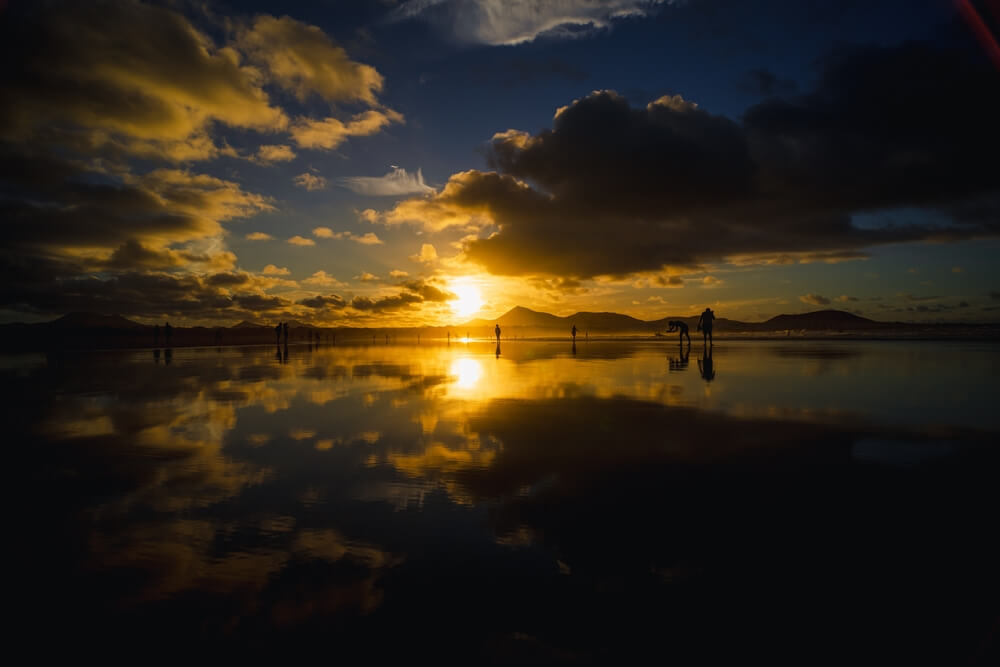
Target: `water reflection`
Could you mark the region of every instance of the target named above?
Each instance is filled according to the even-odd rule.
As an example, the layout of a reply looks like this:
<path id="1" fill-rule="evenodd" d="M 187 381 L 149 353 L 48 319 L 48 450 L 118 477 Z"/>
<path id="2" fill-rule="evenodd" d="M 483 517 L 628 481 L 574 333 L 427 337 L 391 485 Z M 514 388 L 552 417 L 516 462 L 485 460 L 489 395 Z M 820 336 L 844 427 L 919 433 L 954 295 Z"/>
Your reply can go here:
<path id="1" fill-rule="evenodd" d="M 845 657 L 869 641 L 898 656 L 966 663 L 984 640 L 999 589 L 990 530 L 998 457 L 992 443 L 1000 424 L 988 390 L 1000 360 L 994 346 L 971 345 L 929 355 L 929 346 L 858 344 L 820 349 L 724 344 L 700 352 L 696 374 L 684 348 L 671 352 L 665 369 L 663 345 L 586 343 L 581 348 L 505 341 L 502 357 L 492 341 L 458 346 L 299 346 L 177 350 L 170 365 L 150 364 L 148 353 L 93 353 L 67 357 L 10 357 L 0 368 L 6 385 L 21 389 L 10 401 L 12 441 L 23 449 L 33 500 L 29 538 L 39 558 L 27 568 L 37 586 L 28 613 L 88 633 L 108 626 L 136 639 L 223 643 L 299 641 L 363 646 L 375 656 L 429 650 L 474 661 L 596 662 L 653 647 L 664 657 L 718 657 L 731 650 L 771 655 L 825 646 L 823 658 Z M 760 609 L 761 598 L 777 604 L 774 611 Z M 442 626 L 456 638 L 440 644 Z M 829 364 L 818 382 L 814 364 Z"/>

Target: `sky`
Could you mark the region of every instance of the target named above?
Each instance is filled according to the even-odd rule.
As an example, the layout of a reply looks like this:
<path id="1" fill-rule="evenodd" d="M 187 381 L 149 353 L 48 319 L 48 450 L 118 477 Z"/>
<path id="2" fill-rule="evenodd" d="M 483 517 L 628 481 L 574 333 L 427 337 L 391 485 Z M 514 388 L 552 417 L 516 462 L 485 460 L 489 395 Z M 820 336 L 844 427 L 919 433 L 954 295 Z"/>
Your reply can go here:
<path id="1" fill-rule="evenodd" d="M 208 325 L 295 320 L 333 326 L 425 326 L 493 318 L 518 305 L 559 315 L 609 310 L 645 319 L 694 315 L 710 305 L 720 317 L 756 322 L 778 314 L 835 308 L 886 321 L 1000 321 L 1000 47 L 1000 3 L 993 0 L 801 1 L 671 0 L 436 0 L 18 2 L 0 2 L 0 221 L 0 321 L 43 321 L 75 310 L 123 315 L 139 322 Z"/>

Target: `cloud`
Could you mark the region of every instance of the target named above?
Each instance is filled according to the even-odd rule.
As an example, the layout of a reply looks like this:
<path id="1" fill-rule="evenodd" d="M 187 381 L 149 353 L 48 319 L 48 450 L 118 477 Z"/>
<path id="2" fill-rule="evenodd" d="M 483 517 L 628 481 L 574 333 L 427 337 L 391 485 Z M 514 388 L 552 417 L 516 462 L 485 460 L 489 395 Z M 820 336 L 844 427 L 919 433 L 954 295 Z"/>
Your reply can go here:
<path id="1" fill-rule="evenodd" d="M 380 277 L 369 272 L 365 271 L 355 277 L 355 279 L 364 282 L 377 282 L 381 280 Z"/>
<path id="2" fill-rule="evenodd" d="M 257 241 L 272 240 L 275 238 L 271 235 L 263 232 L 252 232 L 247 234 L 246 234 L 245 238 L 250 241 Z"/>
<path id="3" fill-rule="evenodd" d="M 617 18 L 645 16 L 666 0 L 560 0 L 556 2 L 540 2 L 536 0 L 411 0 L 398 8 L 393 15 L 395 21 L 418 17 L 451 34 L 460 41 L 492 45 L 511 45 L 532 41 L 542 36 L 561 38 L 579 37 L 609 26 Z"/>
<path id="4" fill-rule="evenodd" d="M 311 239 L 305 238 L 299 235 L 295 235 L 287 240 L 287 243 L 294 245 L 301 246 L 314 246 L 316 242 Z"/>
<path id="5" fill-rule="evenodd" d="M 394 269 L 389 272 L 389 276 L 396 279 L 410 276 L 408 272 L 402 270 L 398 270 Z"/>
<path id="6" fill-rule="evenodd" d="M 373 209 L 368 208 L 358 212 L 357 211 L 359 219 L 369 223 L 373 224 L 378 221 L 379 217 L 378 213 Z"/>
<path id="7" fill-rule="evenodd" d="M 286 127 L 288 120 L 282 109 L 272 105 L 255 68 L 241 65 L 239 55 L 229 47 L 219 48 L 184 17 L 170 9 L 124 0 L 96 5 L 85 3 L 58 3 L 58 8 L 47 7 L 27 12 L 17 30 L 7 31 L 3 52 L 6 69 L 2 94 L 7 101 L 0 110 L 0 138 L 62 144 L 74 136 L 83 152 L 104 148 L 147 157 L 176 161 L 213 158 L 224 151 L 207 135 L 213 122 L 243 129 L 274 131 Z"/>
<path id="8" fill-rule="evenodd" d="M 307 172 L 299 175 L 294 178 L 293 181 L 298 187 L 301 187 L 309 191 L 314 191 L 326 188 L 327 182 L 325 178 Z"/>
<path id="9" fill-rule="evenodd" d="M 273 264 L 268 264 L 262 269 L 261 273 L 264 275 L 289 275 L 290 271 L 286 268 L 282 267 L 278 267 Z"/>
<path id="10" fill-rule="evenodd" d="M 284 162 L 293 160 L 296 156 L 293 150 L 287 145 L 261 145 L 254 159 L 258 164 L 269 165 L 278 162 Z"/>
<path id="11" fill-rule="evenodd" d="M 431 244 L 426 243 L 422 244 L 420 252 L 410 256 L 410 259 L 414 261 L 428 264 L 436 262 L 438 257 L 435 247 Z"/>
<path id="12" fill-rule="evenodd" d="M 820 295 L 810 293 L 799 297 L 799 300 L 804 303 L 817 306 L 830 304 L 830 300 L 827 298 Z"/>
<path id="13" fill-rule="evenodd" d="M 347 239 L 363 245 L 374 245 L 383 244 L 382 240 L 378 238 L 376 234 L 369 232 L 361 235 L 357 235 L 349 231 L 335 232 L 331 229 L 327 227 L 317 227 L 313 229 L 313 234 L 318 238 L 341 239 Z"/>
<path id="14" fill-rule="evenodd" d="M 849 302 L 854 302 L 859 301 L 857 297 L 850 296 L 845 294 L 840 296 L 836 297 L 836 301 L 844 303 Z"/>
<path id="15" fill-rule="evenodd" d="M 238 35 L 237 44 L 248 56 L 252 62 L 259 63 L 267 72 L 271 80 L 295 94 L 300 101 L 305 101 L 314 94 L 331 103 L 348 102 L 362 102 L 373 106 L 377 104 L 376 95 L 383 87 L 383 78 L 373 67 L 350 60 L 344 49 L 336 45 L 317 27 L 297 21 L 287 16 L 279 18 L 264 15 L 256 17 L 252 25 L 242 30 Z"/>
<path id="16" fill-rule="evenodd" d="M 701 281 L 702 285 L 708 287 L 720 285 L 723 281 L 713 276 L 708 275 L 703 277 Z"/>
<path id="17" fill-rule="evenodd" d="M 344 288 L 348 286 L 322 270 L 320 270 L 315 272 L 308 278 L 302 281 L 305 285 L 324 287 L 335 287 Z"/>
<path id="18" fill-rule="evenodd" d="M 374 299 L 362 296 L 356 296 L 350 301 L 350 306 L 356 310 L 370 312 L 382 312 L 396 310 L 420 303 L 424 300 L 420 295 L 407 292 L 396 295 L 383 297 Z"/>
<path id="19" fill-rule="evenodd" d="M 394 167 L 390 172 L 381 177 L 349 177 L 340 180 L 341 185 L 359 194 L 371 196 L 396 196 L 434 192 L 433 188 L 425 184 L 420 168 L 413 174 L 409 174 L 404 168 Z"/>
<path id="20" fill-rule="evenodd" d="M 334 117 L 328 117 L 322 120 L 303 118 L 297 120 L 289 129 L 294 141 L 300 148 L 319 149 L 335 149 L 348 138 L 354 136 L 369 136 L 377 133 L 389 124 L 404 122 L 404 117 L 396 112 L 388 109 L 384 111 L 370 110 L 355 115 L 346 123 Z"/>
<path id="21" fill-rule="evenodd" d="M 327 296 L 318 295 L 300 300 L 296 303 L 315 309 L 324 309 L 341 310 L 348 305 L 340 296 L 331 294 Z"/>
<path id="22" fill-rule="evenodd" d="M 815 91 L 792 97 L 769 99 L 746 110 L 739 122 L 711 114 L 674 95 L 635 109 L 613 91 L 596 92 L 559 110 L 550 128 L 533 135 L 513 130 L 495 134 L 486 155 L 493 170 L 454 173 L 440 192 L 399 202 L 384 218 L 390 224 L 416 224 L 431 232 L 450 228 L 480 230 L 480 236 L 465 243 L 464 257 L 502 275 L 613 276 L 750 257 L 830 262 L 865 258 L 865 248 L 890 243 L 965 239 L 1000 235 L 1000 185 L 974 157 L 1000 152 L 1000 138 L 993 119 L 1000 116 L 1000 91 L 991 68 L 962 54 L 916 43 L 897 47 L 852 49 L 826 60 Z M 854 216 L 910 207 L 927 210 L 922 222 L 855 223 Z M 937 99 L 950 100 L 949 104 L 928 104 L 928 90 Z"/>

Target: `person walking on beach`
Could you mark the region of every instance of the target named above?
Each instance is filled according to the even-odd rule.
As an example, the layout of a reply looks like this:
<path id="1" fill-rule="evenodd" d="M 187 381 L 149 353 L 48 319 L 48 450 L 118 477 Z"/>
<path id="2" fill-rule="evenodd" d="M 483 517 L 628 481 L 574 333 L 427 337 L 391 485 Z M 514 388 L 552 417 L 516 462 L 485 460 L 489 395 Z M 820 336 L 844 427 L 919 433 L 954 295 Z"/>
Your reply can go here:
<path id="1" fill-rule="evenodd" d="M 575 342 L 578 330 L 574 323 L 572 327 L 571 332 L 572 338 L 575 345 Z"/>
<path id="2" fill-rule="evenodd" d="M 500 329 L 498 322 L 495 327 L 495 334 L 497 342 L 499 343 L 501 335 L 501 327 Z"/>
<path id="3" fill-rule="evenodd" d="M 711 308 L 706 307 L 705 311 L 701 315 L 698 324 L 698 330 L 702 331 L 703 335 L 704 344 L 713 344 L 712 336 L 713 322 L 716 318 Z"/>

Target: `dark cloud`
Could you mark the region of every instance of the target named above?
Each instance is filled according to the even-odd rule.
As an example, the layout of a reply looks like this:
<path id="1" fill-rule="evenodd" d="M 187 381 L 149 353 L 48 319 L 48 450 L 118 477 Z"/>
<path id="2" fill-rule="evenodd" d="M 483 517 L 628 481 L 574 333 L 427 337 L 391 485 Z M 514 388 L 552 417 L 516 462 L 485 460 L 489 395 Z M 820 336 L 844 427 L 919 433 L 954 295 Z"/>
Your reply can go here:
<path id="1" fill-rule="evenodd" d="M 420 295 L 412 293 L 407 292 L 396 295 L 372 299 L 368 297 L 358 296 L 354 297 L 350 302 L 350 306 L 356 310 L 368 312 L 382 312 L 396 310 L 420 303 L 424 300 Z"/>
<path id="2" fill-rule="evenodd" d="M 740 88 L 749 93 L 765 97 L 770 97 L 776 95 L 788 95 L 797 91 L 797 85 L 793 80 L 780 78 L 770 71 L 761 69 L 754 69 L 745 73 L 739 83 Z"/>
<path id="3" fill-rule="evenodd" d="M 318 295 L 300 300 L 297 303 L 313 309 L 323 309 L 342 310 L 347 305 L 343 298 L 337 295 L 332 294 L 327 296 Z"/>
<path id="4" fill-rule="evenodd" d="M 789 257 L 794 261 L 839 261 L 864 257 L 864 248 L 879 244 L 923 240 L 952 240 L 996 235 L 1000 230 L 1000 187 L 992 170 L 981 167 L 1000 151 L 1000 87 L 990 66 L 965 54 L 909 43 L 896 48 L 859 48 L 827 59 L 816 90 L 799 96 L 769 99 L 748 109 L 740 122 L 710 114 L 678 96 L 661 98 L 643 108 L 634 108 L 613 92 L 597 92 L 558 111 L 551 128 L 534 135 L 511 130 L 494 136 L 488 155 L 493 172 L 456 173 L 437 195 L 403 202 L 385 216 L 388 222 L 416 221 L 433 230 L 454 226 L 480 229 L 495 224 L 495 234 L 466 243 L 466 257 L 501 275 L 545 274 L 580 278 L 659 270 L 665 265 L 686 266 L 740 256 Z M 855 214 L 917 206 L 939 214 L 939 223 L 855 225 Z"/>
<path id="5" fill-rule="evenodd" d="M 417 280 L 415 281 L 408 281 L 401 284 L 409 291 L 419 295 L 424 301 L 435 302 L 443 302 L 457 298 L 453 293 L 440 289 L 424 281 Z"/>

